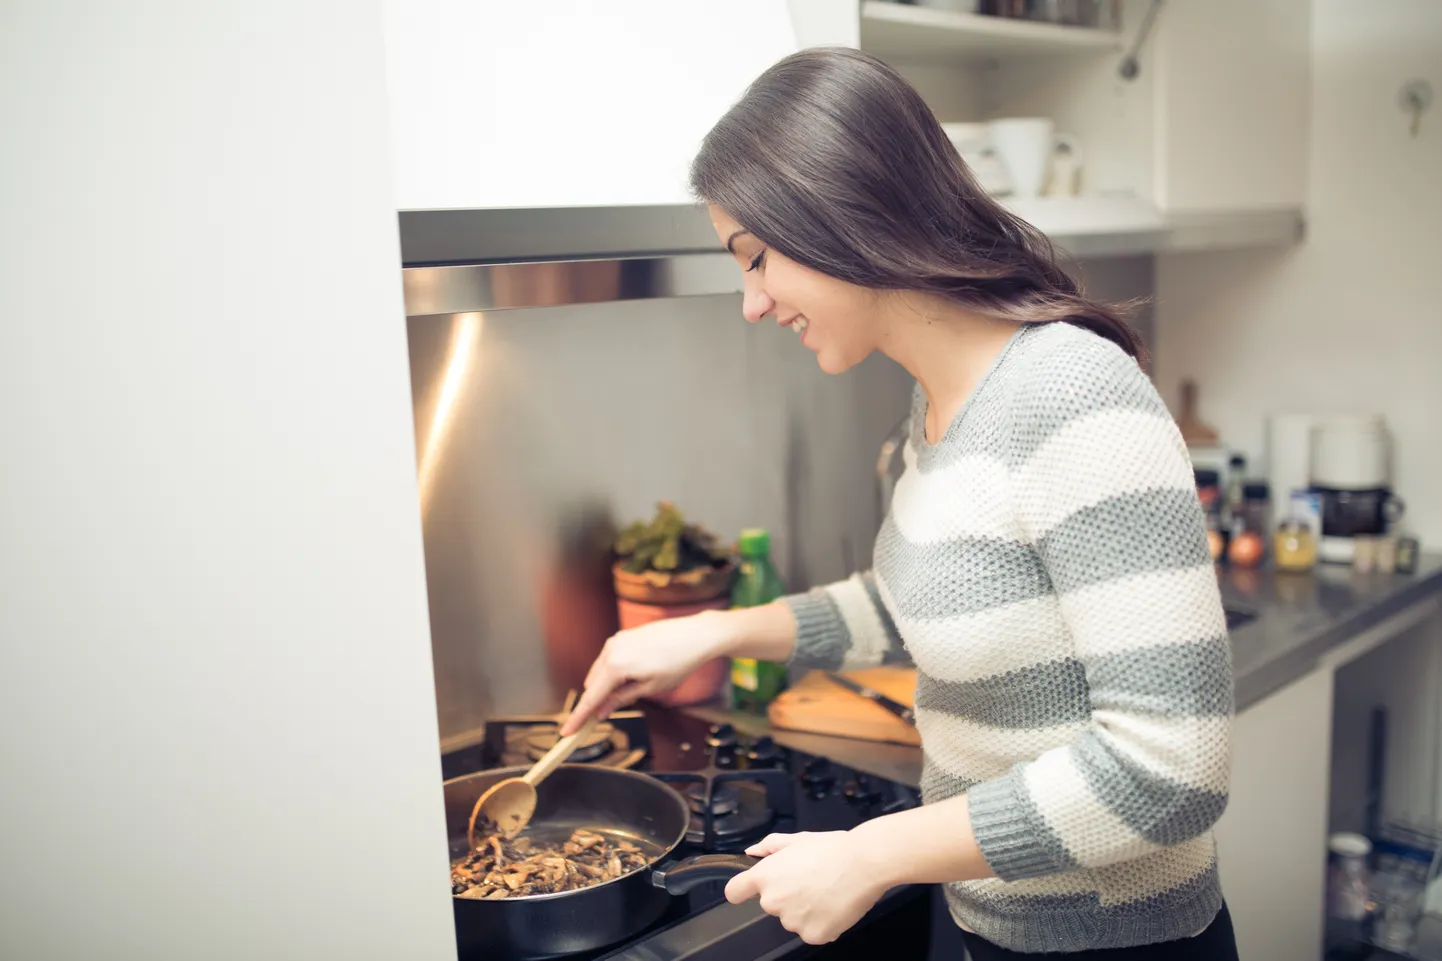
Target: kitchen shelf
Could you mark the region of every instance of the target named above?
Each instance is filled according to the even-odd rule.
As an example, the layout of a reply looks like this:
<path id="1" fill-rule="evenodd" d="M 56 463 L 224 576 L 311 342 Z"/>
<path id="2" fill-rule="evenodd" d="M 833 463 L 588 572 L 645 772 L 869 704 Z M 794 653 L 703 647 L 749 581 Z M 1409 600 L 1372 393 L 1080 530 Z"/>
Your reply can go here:
<path id="1" fill-rule="evenodd" d="M 1039 55 L 1092 55 L 1120 49 L 1120 36 L 1108 29 L 1063 25 L 906 5 L 884 0 L 865 0 L 861 7 L 860 49 L 897 61 L 976 60 L 1010 56 Z"/>
<path id="2" fill-rule="evenodd" d="M 1164 212 L 1142 198 L 1095 196 L 1070 198 L 1043 198 L 1021 201 L 1002 198 L 1002 204 L 1047 235 L 1060 248 L 1077 258 L 1092 258 L 1264 247 L 1282 247 L 1297 243 L 1303 235 L 1303 215 L 1300 208 L 1288 207 L 1209 212 Z"/>

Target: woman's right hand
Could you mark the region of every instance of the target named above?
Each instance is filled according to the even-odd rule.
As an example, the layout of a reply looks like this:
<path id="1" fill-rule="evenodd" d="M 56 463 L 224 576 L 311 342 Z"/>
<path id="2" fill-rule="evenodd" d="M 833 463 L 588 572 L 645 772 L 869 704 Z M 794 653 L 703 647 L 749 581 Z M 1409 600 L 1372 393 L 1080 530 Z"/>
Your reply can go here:
<path id="1" fill-rule="evenodd" d="M 602 718 L 637 699 L 671 690 L 706 661 L 718 657 L 752 657 L 772 661 L 787 661 L 795 648 L 797 625 L 790 608 L 780 602 L 757 607 L 705 612 L 687 617 L 660 620 L 612 635 L 588 673 L 583 693 L 560 731 L 563 736 L 576 730 L 592 714 Z"/>
<path id="2" fill-rule="evenodd" d="M 637 699 L 671 690 L 709 659 L 728 655 L 733 636 L 728 624 L 727 612 L 708 611 L 697 615 L 659 620 L 617 633 L 608 640 L 587 675 L 583 692 L 561 730 L 563 736 L 578 728 L 584 720 L 594 714 L 602 718 Z"/>

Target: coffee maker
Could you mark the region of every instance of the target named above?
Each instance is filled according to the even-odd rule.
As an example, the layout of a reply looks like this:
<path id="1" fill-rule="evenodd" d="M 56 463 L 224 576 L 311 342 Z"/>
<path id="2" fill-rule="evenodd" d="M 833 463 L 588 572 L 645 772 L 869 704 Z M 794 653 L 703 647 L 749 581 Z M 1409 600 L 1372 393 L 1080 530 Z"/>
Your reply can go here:
<path id="1" fill-rule="evenodd" d="M 1391 437 L 1381 416 L 1349 416 L 1320 419 L 1311 427 L 1310 450 L 1310 489 L 1319 496 L 1321 511 L 1321 536 L 1318 556 L 1326 563 L 1352 563 L 1355 554 L 1356 538 L 1386 536 L 1402 515 L 1405 505 L 1391 490 Z"/>

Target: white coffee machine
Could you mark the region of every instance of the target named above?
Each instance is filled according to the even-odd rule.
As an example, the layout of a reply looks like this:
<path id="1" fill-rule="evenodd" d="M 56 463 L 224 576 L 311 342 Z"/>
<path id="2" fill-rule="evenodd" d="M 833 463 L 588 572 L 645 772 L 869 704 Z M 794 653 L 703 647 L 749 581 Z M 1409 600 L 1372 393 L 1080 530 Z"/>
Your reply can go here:
<path id="1" fill-rule="evenodd" d="M 1320 560 L 1333 563 L 1352 563 L 1357 537 L 1375 537 L 1387 534 L 1404 511 L 1403 503 L 1391 490 L 1392 439 L 1382 417 L 1373 415 L 1319 417 L 1310 428 L 1309 487 L 1320 497 L 1322 526 L 1319 553 Z"/>

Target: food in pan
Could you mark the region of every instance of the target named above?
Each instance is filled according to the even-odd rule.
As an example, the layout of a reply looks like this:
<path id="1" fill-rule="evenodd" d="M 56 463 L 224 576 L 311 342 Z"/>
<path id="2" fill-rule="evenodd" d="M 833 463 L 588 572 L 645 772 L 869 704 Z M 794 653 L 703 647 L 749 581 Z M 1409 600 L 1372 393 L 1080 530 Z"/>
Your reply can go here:
<path id="1" fill-rule="evenodd" d="M 454 862 L 451 869 L 452 894 L 460 898 L 493 900 L 557 893 L 585 888 L 623 876 L 646 866 L 653 858 L 634 842 L 599 830 L 577 829 L 565 841 L 547 841 L 535 836 L 522 836 L 507 840 L 494 831 L 480 831 L 476 851 Z"/>

